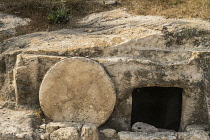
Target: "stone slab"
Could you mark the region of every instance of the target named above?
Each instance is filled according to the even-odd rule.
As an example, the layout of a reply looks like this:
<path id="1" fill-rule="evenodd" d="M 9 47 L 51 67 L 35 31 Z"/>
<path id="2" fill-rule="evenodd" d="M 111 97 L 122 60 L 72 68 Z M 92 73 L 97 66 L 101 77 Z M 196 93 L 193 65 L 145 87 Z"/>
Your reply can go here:
<path id="1" fill-rule="evenodd" d="M 76 57 L 72 57 L 74 58 L 65 59 L 57 63 L 48 71 L 43 80 L 40 88 L 39 97 L 41 107 L 44 112 L 46 116 L 56 121 L 72 121 L 77 122 L 92 123 L 98 126 L 104 123 L 108 119 L 112 112 L 116 101 L 116 97 L 115 90 L 114 86 L 108 75 L 100 64 L 92 60 L 86 58 Z"/>

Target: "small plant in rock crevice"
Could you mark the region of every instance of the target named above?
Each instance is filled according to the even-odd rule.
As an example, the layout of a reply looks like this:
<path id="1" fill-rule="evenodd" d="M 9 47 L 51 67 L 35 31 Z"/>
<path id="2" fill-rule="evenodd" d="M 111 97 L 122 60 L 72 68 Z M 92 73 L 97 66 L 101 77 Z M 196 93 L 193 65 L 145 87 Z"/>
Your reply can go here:
<path id="1" fill-rule="evenodd" d="M 55 3 L 59 3 L 60 6 L 55 10 L 52 10 L 50 14 L 49 14 L 47 18 L 50 22 L 50 23 L 55 24 L 64 24 L 68 22 L 69 20 L 69 11 L 67 7 L 66 9 L 65 1 L 61 0 L 62 1 L 58 2 Z"/>

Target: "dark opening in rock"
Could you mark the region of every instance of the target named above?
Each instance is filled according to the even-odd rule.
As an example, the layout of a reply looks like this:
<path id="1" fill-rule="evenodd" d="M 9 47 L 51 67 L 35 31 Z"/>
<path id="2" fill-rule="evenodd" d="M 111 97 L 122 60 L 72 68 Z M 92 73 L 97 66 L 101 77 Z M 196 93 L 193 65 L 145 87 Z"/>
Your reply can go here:
<path id="1" fill-rule="evenodd" d="M 142 88 L 137 88 L 133 90 L 132 97 L 132 108 L 131 123 L 131 127 L 134 123 L 138 122 L 142 122 L 150 124 L 158 128 L 167 129 L 178 131 L 179 129 L 181 117 L 182 103 L 182 90 L 181 88 L 171 87 L 146 87 Z"/>

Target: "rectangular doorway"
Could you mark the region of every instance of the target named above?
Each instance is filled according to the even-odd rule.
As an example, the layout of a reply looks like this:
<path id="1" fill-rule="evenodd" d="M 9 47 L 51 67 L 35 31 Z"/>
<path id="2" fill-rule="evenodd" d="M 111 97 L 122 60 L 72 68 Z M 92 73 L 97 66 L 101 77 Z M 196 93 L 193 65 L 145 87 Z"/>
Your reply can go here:
<path id="1" fill-rule="evenodd" d="M 132 95 L 132 107 L 131 122 L 131 126 L 137 122 L 143 122 L 154 126 L 158 128 L 167 129 L 178 131 L 180 126 L 182 107 L 182 88 L 172 87 L 144 87 L 142 88 L 137 88 L 133 90 Z"/>

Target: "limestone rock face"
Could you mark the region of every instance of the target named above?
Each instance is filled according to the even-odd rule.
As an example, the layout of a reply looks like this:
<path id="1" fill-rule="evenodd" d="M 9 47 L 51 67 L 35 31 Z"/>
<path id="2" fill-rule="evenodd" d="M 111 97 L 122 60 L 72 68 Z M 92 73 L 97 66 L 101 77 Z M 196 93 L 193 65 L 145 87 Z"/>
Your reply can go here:
<path id="1" fill-rule="evenodd" d="M 0 109 L 0 140 L 12 140 L 21 139 L 28 140 L 33 138 L 35 139 L 34 129 L 39 122 L 37 117 L 35 113 L 31 111 L 15 111 L 4 108 L 2 109 Z"/>
<path id="2" fill-rule="evenodd" d="M 109 77 L 104 70 L 100 64 L 96 62 L 89 59 L 83 58 L 69 58 L 61 61 L 56 64 L 49 70 L 45 76 L 41 85 L 40 90 L 39 96 L 40 104 L 46 116 L 50 117 L 55 121 L 70 121 L 81 122 L 92 123 L 98 126 L 104 123 L 108 119 L 112 112 L 116 101 L 115 89 Z"/>
<path id="3" fill-rule="evenodd" d="M 104 128 L 111 128 L 117 131 L 119 140 L 132 140 L 139 139 L 150 140 L 154 139 L 171 140 L 175 139 L 186 140 L 208 140 L 209 138 L 206 128 L 187 126 L 193 124 L 199 125 L 202 124 L 210 126 L 210 85 L 210 22 L 196 19 L 195 20 L 179 19 L 166 19 L 162 17 L 152 16 L 134 16 L 128 13 L 123 9 L 117 9 L 115 10 L 92 14 L 79 21 L 80 28 L 71 29 L 49 32 L 41 32 L 20 36 L 6 40 L 0 44 L 0 97 L 7 101 L 7 107 L 12 107 L 16 106 L 33 108 L 40 107 L 39 100 L 45 115 L 56 121 L 74 121 L 80 124 L 75 126 L 71 124 L 54 124 L 46 125 L 46 133 L 32 129 L 34 121 L 30 119 L 33 123 L 27 123 L 29 126 L 22 125 L 20 119 L 16 119 L 20 124 L 15 123 L 16 117 L 7 119 L 6 115 L 1 114 L 0 121 L 0 138 L 10 139 L 10 137 L 23 138 L 30 138 L 34 132 L 41 133 L 40 139 L 48 139 L 56 134 L 63 134 L 68 130 L 63 128 L 71 129 L 64 138 L 68 138 L 73 132 L 81 138 L 81 133 L 88 139 L 93 139 L 92 135 L 97 131 L 95 127 L 83 126 L 88 122 L 95 124 L 96 127 L 103 123 Z M 130 130 L 132 111 L 132 93 L 136 88 L 149 87 L 155 86 L 162 87 L 173 87 L 182 88 L 182 107 L 180 127 L 180 131 L 186 130 L 191 132 L 167 132 L 159 129 L 160 132 L 119 132 Z M 103 134 L 105 138 L 110 139 L 115 132 L 109 131 Z M 73 57 L 85 57 L 82 59 L 77 59 Z M 115 102 L 115 93 L 114 86 L 116 90 L 116 105 Z M 0 24 L 7 25 L 0 20 Z M 0 105 L 0 109 L 5 107 Z M 167 110 L 170 112 L 174 110 Z"/>
<path id="4" fill-rule="evenodd" d="M 39 105 L 39 90 L 41 83 L 42 80 L 47 71 L 55 64 L 59 61 L 65 58 L 65 57 L 42 56 L 24 55 L 18 55 L 17 58 L 15 66 L 16 67 L 13 71 L 15 89 L 16 101 L 19 105 L 26 105 L 26 104 L 32 107 Z M 41 76 L 41 80 L 40 78 Z"/>
<path id="5" fill-rule="evenodd" d="M 118 132 L 118 134 L 119 140 L 176 140 L 177 137 L 175 133 L 171 132 L 158 132 L 154 133 L 138 132 Z M 179 139 L 182 140 L 184 139 Z"/>
<path id="6" fill-rule="evenodd" d="M 190 125 L 186 126 L 185 131 L 190 132 L 190 131 L 199 130 L 203 131 L 207 129 L 208 127 L 204 125 L 197 125 L 193 124 L 195 125 Z"/>
<path id="7" fill-rule="evenodd" d="M 135 123 L 132 127 L 132 130 L 135 132 L 158 132 L 158 128 L 155 127 L 151 125 L 141 122 L 139 122 Z"/>
<path id="8" fill-rule="evenodd" d="M 82 124 L 70 122 L 51 122 L 47 124 L 46 127 L 46 131 L 47 133 L 51 133 L 61 128 L 72 127 L 73 127 L 80 131 L 81 127 L 82 129 Z"/>
<path id="9" fill-rule="evenodd" d="M 208 132 L 197 130 L 196 131 L 186 132 L 157 132 L 153 133 L 141 132 L 128 132 L 124 131 L 122 132 L 118 132 L 118 134 L 119 140 L 208 140 L 210 139 L 207 133 Z"/>
<path id="10" fill-rule="evenodd" d="M 61 128 L 57 130 L 52 133 L 51 132 L 50 139 L 53 140 L 79 140 L 79 134 L 76 128 L 72 127 L 67 127 L 65 128 Z"/>
<path id="11" fill-rule="evenodd" d="M 104 0 L 104 4 L 106 5 L 110 5 L 115 4 L 118 2 L 115 0 Z"/>
<path id="12" fill-rule="evenodd" d="M 10 36 L 15 35 L 16 31 L 16 29 L 15 28 L 19 26 L 23 26 L 28 24 L 30 21 L 30 19 L 25 19 L 27 18 L 23 19 L 12 15 L 5 14 L 0 12 L 0 40 L 4 38 L 3 37 L 7 35 L 8 36 Z"/>
<path id="13" fill-rule="evenodd" d="M 45 139 L 46 135 L 50 135 L 50 140 L 97 140 L 99 139 L 98 130 L 97 126 L 93 124 L 88 123 L 84 124 L 77 123 L 73 122 L 51 122 L 46 125 L 46 133 L 45 133 L 40 137 L 44 139 Z"/>
<path id="14" fill-rule="evenodd" d="M 99 138 L 98 133 L 98 129 L 95 125 L 91 124 L 85 124 L 82 128 L 81 132 L 81 136 L 82 140 L 98 140 Z"/>
<path id="15" fill-rule="evenodd" d="M 108 138 L 112 138 L 116 137 L 116 133 L 117 134 L 115 129 L 104 129 L 100 131 L 104 136 Z"/>

